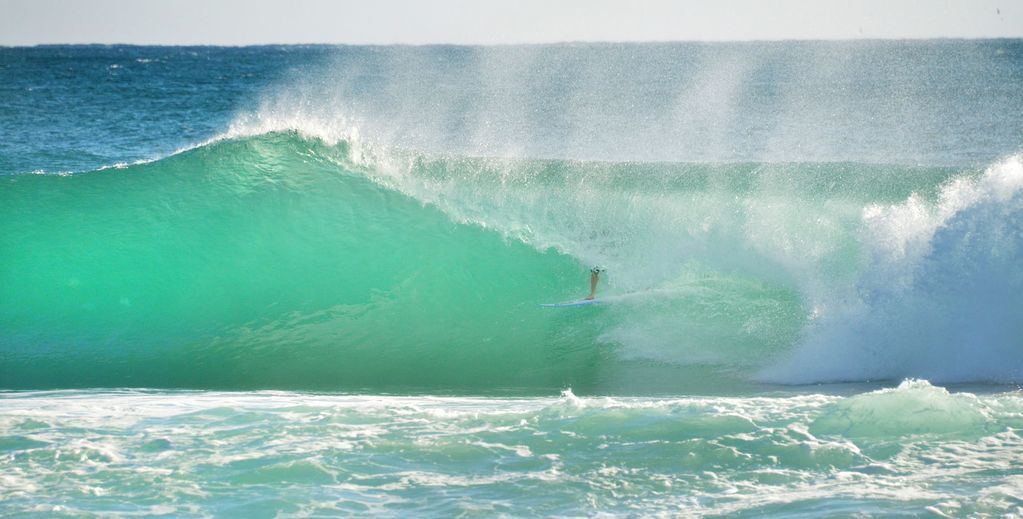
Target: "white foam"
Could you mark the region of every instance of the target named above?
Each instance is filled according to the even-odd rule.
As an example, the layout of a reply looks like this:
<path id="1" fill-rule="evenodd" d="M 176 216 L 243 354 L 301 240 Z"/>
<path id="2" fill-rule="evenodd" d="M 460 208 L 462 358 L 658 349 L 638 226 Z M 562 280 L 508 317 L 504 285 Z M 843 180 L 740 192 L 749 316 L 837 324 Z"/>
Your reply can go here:
<path id="1" fill-rule="evenodd" d="M 807 330 L 805 340 L 790 358 L 761 372 L 762 380 L 791 383 L 919 377 L 942 382 L 988 381 L 1007 382 L 1023 380 L 1023 350 L 1018 347 L 1023 328 L 1017 309 L 1023 307 L 1023 277 L 1019 262 L 1023 257 L 1023 155 L 1014 155 L 991 166 L 979 176 L 961 175 L 943 187 L 936 203 L 929 203 L 917 194 L 891 206 L 871 205 L 864 210 L 864 240 L 870 256 L 861 278 L 849 291 L 834 291 L 824 311 Z"/>

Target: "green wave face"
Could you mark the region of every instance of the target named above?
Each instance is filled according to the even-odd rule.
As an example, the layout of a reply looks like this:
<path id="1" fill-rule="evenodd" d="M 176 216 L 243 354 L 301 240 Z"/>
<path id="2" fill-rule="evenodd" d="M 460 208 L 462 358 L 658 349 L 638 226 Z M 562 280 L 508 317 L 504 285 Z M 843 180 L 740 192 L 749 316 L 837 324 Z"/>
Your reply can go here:
<path id="1" fill-rule="evenodd" d="M 850 164 L 636 164 L 431 157 L 404 152 L 370 160 L 350 141 L 332 145 L 285 132 L 213 143 L 154 162 L 66 176 L 26 175 L 5 178 L 0 200 L 4 231 L 0 237 L 0 388 L 99 387 L 266 388 L 388 392 L 543 393 L 570 386 L 577 392 L 639 393 L 748 390 L 761 371 L 788 356 L 812 329 L 813 314 L 826 303 L 855 292 L 872 255 L 863 235 L 864 206 L 898 203 L 911 195 L 934 201 L 953 171 Z M 546 309 L 538 304 L 576 299 L 588 293 L 590 265 L 608 266 L 599 291 L 608 304 L 570 309 Z M 771 382 L 786 382 L 790 375 L 772 375 Z"/>
<path id="2" fill-rule="evenodd" d="M 23 176 L 12 179 L 1 193 L 5 224 L 0 309 L 3 322 L 2 384 L 7 387 L 91 386 L 286 387 L 333 389 L 425 387 L 458 388 L 555 386 L 587 376 L 582 366 L 593 362 L 594 353 L 568 348 L 593 333 L 562 334 L 535 305 L 584 288 L 577 262 L 553 252 L 543 253 L 478 227 L 454 224 L 437 210 L 308 156 L 308 144 L 287 134 L 212 145 L 149 164 L 64 177 Z"/>

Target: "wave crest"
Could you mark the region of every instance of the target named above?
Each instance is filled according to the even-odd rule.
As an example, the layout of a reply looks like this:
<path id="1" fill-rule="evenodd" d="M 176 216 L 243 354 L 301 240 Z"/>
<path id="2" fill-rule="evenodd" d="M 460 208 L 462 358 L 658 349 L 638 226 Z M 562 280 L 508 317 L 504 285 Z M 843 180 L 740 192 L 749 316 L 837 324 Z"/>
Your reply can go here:
<path id="1" fill-rule="evenodd" d="M 808 382 L 922 377 L 943 382 L 989 381 L 1010 382 L 1023 379 L 1023 351 L 1018 346 L 1023 333 L 1023 321 L 1018 320 L 1018 309 L 1023 307 L 1023 276 L 1019 268 L 1023 255 L 1023 158 L 1017 154 L 993 165 L 977 177 L 959 176 L 942 187 L 937 203 L 929 204 L 916 195 L 891 206 L 871 205 L 864 210 L 864 240 L 870 252 L 863 274 L 849 290 L 833 293 L 832 307 L 804 332 L 806 338 L 791 358 L 762 372 L 762 378 L 769 381 Z"/>

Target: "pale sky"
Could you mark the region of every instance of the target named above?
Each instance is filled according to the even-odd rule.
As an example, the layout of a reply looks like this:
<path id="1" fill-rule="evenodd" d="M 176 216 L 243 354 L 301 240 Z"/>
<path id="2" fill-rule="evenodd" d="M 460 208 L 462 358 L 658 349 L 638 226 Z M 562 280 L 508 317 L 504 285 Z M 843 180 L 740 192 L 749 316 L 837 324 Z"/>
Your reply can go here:
<path id="1" fill-rule="evenodd" d="M 627 1 L 593 0 L 437 0 L 433 1 L 393 0 L 0 0 L 0 45 L 29 45 L 45 43 L 102 43 L 239 45 L 273 43 L 427 44 L 432 43 L 479 44 L 542 43 L 570 41 L 690 41 L 884 38 L 1023 38 L 1023 0 L 748 0 L 694 1 L 643 0 Z"/>

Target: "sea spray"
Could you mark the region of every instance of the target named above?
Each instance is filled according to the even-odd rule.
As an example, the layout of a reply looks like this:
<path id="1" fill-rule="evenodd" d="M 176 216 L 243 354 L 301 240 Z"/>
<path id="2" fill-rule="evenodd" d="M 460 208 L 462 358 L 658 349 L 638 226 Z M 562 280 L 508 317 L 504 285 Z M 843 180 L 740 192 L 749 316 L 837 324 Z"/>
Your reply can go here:
<path id="1" fill-rule="evenodd" d="M 1016 387 L 988 381 L 1019 383 L 1019 157 L 1023 127 L 1023 42 L 1012 40 L 591 44 L 482 47 L 273 46 L 240 48 L 99 46 L 0 47 L 0 503 L 3 516 L 492 516 L 497 515 L 1002 517 L 1023 515 L 1019 469 L 1023 405 Z M 597 288 L 603 305 L 557 311 L 537 305 L 582 297 L 594 262 L 610 267 Z"/>
<path id="2" fill-rule="evenodd" d="M 1013 158 L 981 174 L 950 169 L 848 164 L 624 164 L 437 156 L 343 141 L 332 144 L 288 132 L 222 139 L 158 161 L 67 177 L 15 176 L 2 193 L 7 219 L 4 311 L 7 387 L 102 385 L 480 390 L 496 387 L 543 392 L 568 384 L 590 391 L 664 391 L 680 385 L 712 391 L 764 381 L 784 384 L 928 374 L 938 380 L 1015 380 L 1014 364 L 995 362 L 1008 343 L 992 343 L 992 353 L 956 363 L 958 372 L 927 370 L 963 357 L 964 340 L 949 332 L 947 346 L 921 361 L 912 342 L 885 362 L 799 363 L 814 333 L 825 328 L 846 294 L 856 294 L 906 258 L 889 259 L 877 234 L 878 204 L 920 206 L 951 222 L 990 199 L 999 207 L 1016 202 L 997 191 L 1012 180 Z M 601 293 L 619 299 L 606 307 L 573 313 L 542 311 L 537 303 L 576 298 L 586 287 L 586 266 L 597 263 L 611 267 Z M 991 238 L 1008 240 L 1001 248 L 960 246 L 975 264 L 1010 265 L 1016 237 L 1011 218 Z M 1014 322 L 1006 311 L 987 313 L 995 331 Z M 875 347 L 866 342 L 841 349 L 844 356 Z M 1002 218 L 1002 209 L 988 209 L 973 218 Z M 927 327 L 926 314 L 903 322 Z M 415 369 L 429 358 L 433 370 Z"/>
<path id="3" fill-rule="evenodd" d="M 996 186 L 995 176 L 1009 180 L 1020 142 L 1019 42 L 790 42 L 731 44 L 587 44 L 493 47 L 48 48 L 0 50 L 11 80 L 0 86 L 4 107 L 0 197 L 0 387 L 128 386 L 547 393 L 570 385 L 580 392 L 733 392 L 773 384 L 927 376 L 934 381 L 1018 381 L 1019 357 L 1015 353 L 1018 225 L 1009 185 Z M 537 304 L 575 299 L 586 293 L 587 269 L 595 263 L 609 267 L 598 293 L 614 303 L 573 313 L 544 311 Z M 66 176 L 20 174 L 62 171 Z"/>
<path id="4" fill-rule="evenodd" d="M 958 176 L 946 181 L 935 201 L 925 201 L 916 193 L 900 203 L 885 206 L 872 204 L 863 209 L 863 235 L 870 254 L 860 277 L 849 292 L 837 291 L 830 307 L 805 332 L 806 340 L 791 359 L 765 370 L 764 379 L 809 382 L 829 380 L 889 379 L 911 374 L 949 381 L 1017 381 L 1023 374 L 1023 355 L 1018 346 L 1023 329 L 1016 310 L 1022 305 L 1023 281 L 1018 267 L 1023 257 L 1023 157 L 1015 154 L 987 168 L 981 176 Z"/>

